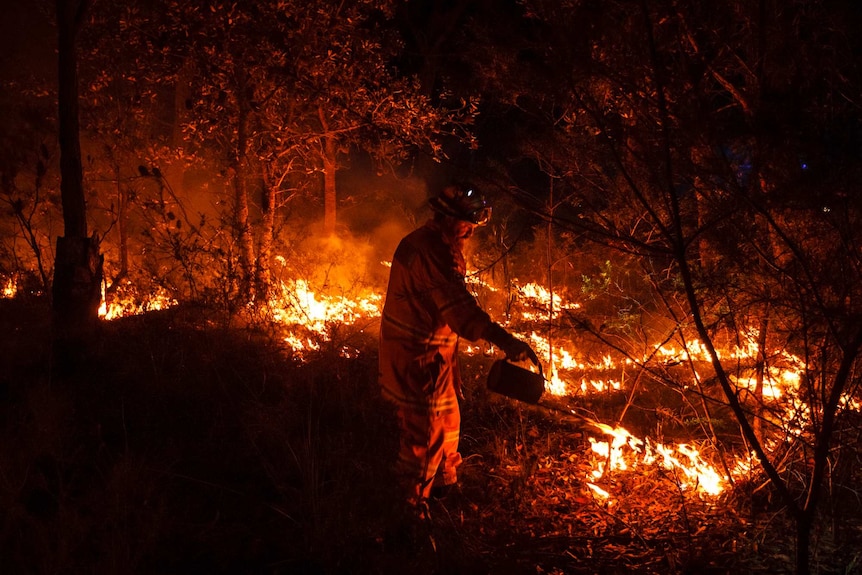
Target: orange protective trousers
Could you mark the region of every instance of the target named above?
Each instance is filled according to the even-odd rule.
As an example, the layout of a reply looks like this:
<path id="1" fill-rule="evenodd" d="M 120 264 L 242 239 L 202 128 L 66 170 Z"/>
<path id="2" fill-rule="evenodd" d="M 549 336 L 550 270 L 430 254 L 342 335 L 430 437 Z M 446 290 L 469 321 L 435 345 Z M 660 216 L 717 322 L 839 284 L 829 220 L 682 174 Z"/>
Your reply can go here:
<path id="1" fill-rule="evenodd" d="M 398 469 L 409 504 L 415 504 L 430 497 L 431 490 L 434 485 L 450 485 L 457 482 L 457 469 L 462 460 L 458 450 L 460 431 L 460 411 L 456 404 L 456 409 L 443 412 L 432 413 L 402 407 L 398 409 L 398 416 L 401 433 Z"/>

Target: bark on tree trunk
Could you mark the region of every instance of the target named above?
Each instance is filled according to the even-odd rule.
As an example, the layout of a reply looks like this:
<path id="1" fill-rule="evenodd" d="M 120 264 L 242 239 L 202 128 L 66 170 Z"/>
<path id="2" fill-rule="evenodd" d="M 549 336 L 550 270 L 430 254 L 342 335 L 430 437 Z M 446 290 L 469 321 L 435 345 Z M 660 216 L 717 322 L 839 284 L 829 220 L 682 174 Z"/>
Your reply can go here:
<path id="1" fill-rule="evenodd" d="M 102 275 L 102 259 L 96 237 L 88 237 L 79 136 L 77 66 L 75 39 L 88 4 L 88 0 L 56 0 L 58 34 L 58 107 L 61 180 L 61 195 L 64 225 L 64 236 L 57 239 L 52 296 L 53 345 L 55 365 L 61 374 L 70 374 L 86 353 L 97 323 Z"/>
<path id="2" fill-rule="evenodd" d="M 61 375 L 68 375 L 86 354 L 91 339 L 95 332 L 101 298 L 102 257 L 99 253 L 99 245 L 95 238 L 65 236 L 57 239 L 52 302 L 54 333 L 54 356 L 55 364 Z"/>

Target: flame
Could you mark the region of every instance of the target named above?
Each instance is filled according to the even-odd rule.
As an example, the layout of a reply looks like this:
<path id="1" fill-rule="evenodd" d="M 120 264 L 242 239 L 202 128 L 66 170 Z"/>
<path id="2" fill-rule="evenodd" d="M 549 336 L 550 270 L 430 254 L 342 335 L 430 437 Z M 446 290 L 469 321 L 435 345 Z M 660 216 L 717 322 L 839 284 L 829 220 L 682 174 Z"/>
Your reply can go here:
<path id="1" fill-rule="evenodd" d="M 621 381 L 613 377 L 609 377 L 601 379 L 582 377 L 578 383 L 572 383 L 562 374 L 560 370 L 588 372 L 593 374 L 604 372 L 619 372 L 621 368 L 610 355 L 605 355 L 597 362 L 585 362 L 576 360 L 574 350 L 567 349 L 562 343 L 556 342 L 552 349 L 550 341 L 547 337 L 533 331 L 529 334 L 517 333 L 520 338 L 530 341 L 537 354 L 542 358 L 550 357 L 549 368 L 545 370 L 548 375 L 548 392 L 557 396 L 575 395 L 578 391 L 584 394 L 591 392 L 602 392 L 612 390 L 619 390 L 623 387 Z"/>
<path id="2" fill-rule="evenodd" d="M 284 342 L 300 355 L 305 352 L 318 350 L 321 342 L 330 341 L 330 327 L 335 324 L 342 325 L 352 325 L 362 320 L 379 317 L 381 312 L 383 296 L 374 292 L 356 299 L 351 299 L 344 295 L 332 296 L 313 291 L 305 279 L 280 281 L 279 292 L 270 299 L 270 306 L 273 311 L 274 320 L 285 328 Z M 342 348 L 342 355 L 354 353 L 346 348 Z"/>
<path id="3" fill-rule="evenodd" d="M 682 472 L 680 484 L 683 489 L 693 487 L 713 496 L 717 495 L 723 491 L 727 479 L 721 475 L 710 465 L 702 459 L 698 450 L 686 444 L 682 443 L 675 446 L 668 446 L 657 444 L 653 453 L 647 452 L 644 457 L 644 463 L 650 463 L 657 462 L 666 469 Z"/>
<path id="4" fill-rule="evenodd" d="M 534 282 L 531 282 L 519 287 L 518 292 L 524 302 L 534 307 L 539 309 L 539 312 L 533 312 L 524 308 L 521 312 L 524 319 L 530 320 L 547 319 L 549 314 L 547 310 L 553 310 L 552 317 L 557 317 L 562 310 L 573 310 L 581 308 L 581 304 L 574 302 L 564 302 L 560 294 L 552 293 L 546 288 Z"/>
<path id="5" fill-rule="evenodd" d="M 17 287 L 14 279 L 10 277 L 9 279 L 8 277 L 2 290 L 2 298 L 10 299 L 15 297 L 17 293 Z"/>
<path id="6" fill-rule="evenodd" d="M 351 324 L 360 318 L 379 315 L 382 296 L 374 294 L 355 300 L 342 296 L 330 296 L 318 293 L 310 289 L 308 281 L 301 280 L 285 281 L 280 282 L 281 297 L 273 301 L 277 321 L 286 324 L 302 324 L 313 331 L 323 333 L 327 323 L 335 322 Z"/>
<path id="7" fill-rule="evenodd" d="M 728 474 L 719 473 L 697 448 L 688 443 L 668 444 L 654 442 L 649 437 L 639 438 L 621 426 L 612 426 L 591 420 L 601 437 L 589 437 L 591 460 L 586 485 L 596 497 L 606 500 L 612 498 L 611 491 L 597 484 L 614 473 L 652 466 L 671 471 L 680 488 L 710 496 L 720 495 L 736 478 L 749 476 L 756 467 L 751 453 L 732 458 Z M 711 351 L 696 338 L 677 345 L 668 343 L 654 346 L 641 360 L 604 354 L 597 358 L 587 358 L 569 341 L 528 330 L 521 332 L 514 330 L 515 335 L 529 342 L 544 362 L 547 392 L 557 396 L 587 395 L 622 390 L 625 372 L 636 364 L 643 366 L 650 362 L 671 366 L 684 362 L 712 362 Z M 283 341 L 301 357 L 332 341 L 334 327 L 355 326 L 361 330 L 364 322 L 372 322 L 381 315 L 383 295 L 370 289 L 358 295 L 332 294 L 313 289 L 308 280 L 288 279 L 280 282 L 268 303 L 275 322 L 282 330 Z M 786 406 L 785 430 L 799 435 L 803 431 L 792 423 L 811 413 L 809 407 L 797 397 L 806 366 L 801 359 L 784 351 L 771 353 L 768 363 L 762 359 L 757 330 L 745 331 L 741 344 L 714 351 L 717 360 L 734 359 L 740 367 L 730 376 L 738 389 L 754 390 L 758 381 L 751 366 L 756 362 L 763 362 L 762 398 Z M 555 314 L 581 308 L 580 304 L 567 302 L 535 282 L 517 288 L 520 317 L 526 322 L 548 320 L 548 308 Z M 126 315 L 164 308 L 177 303 L 167 293 L 158 291 L 140 301 L 128 296 L 112 298 L 110 302 L 103 301 L 100 316 L 107 320 Z M 461 349 L 466 354 L 491 353 L 493 349 L 483 344 L 466 344 Z M 480 280 L 477 273 L 467 277 L 470 287 L 481 287 L 492 293 L 497 289 Z M 848 397 L 841 401 L 845 409 L 861 409 L 858 401 Z M 341 344 L 337 349 L 343 357 L 353 357 L 357 350 Z M 12 279 L 5 282 L 4 297 L 11 297 L 16 291 Z"/>
<path id="8" fill-rule="evenodd" d="M 178 303 L 167 291 L 159 287 L 152 293 L 142 298 L 138 298 L 135 294 L 135 290 L 119 288 L 110 301 L 106 297 L 106 291 L 104 283 L 101 289 L 101 302 L 98 312 L 100 319 L 111 320 L 121 317 L 137 315 L 151 311 L 166 309 Z"/>
<path id="9" fill-rule="evenodd" d="M 750 474 L 753 467 L 750 455 L 733 461 L 729 475 L 720 474 L 702 455 L 698 449 L 687 443 L 673 444 L 656 443 L 649 438 L 637 438 L 625 428 L 593 422 L 597 429 L 609 439 L 603 440 L 590 437 L 591 450 L 595 457 L 587 484 L 594 494 L 604 499 L 611 498 L 610 492 L 595 483 L 614 473 L 634 469 L 640 466 L 656 466 L 672 472 L 681 488 L 712 496 L 721 494 L 735 477 Z M 319 349 L 320 342 L 328 340 L 327 325 L 334 322 L 350 325 L 362 318 L 379 317 L 382 297 L 374 293 L 353 300 L 343 296 L 328 296 L 312 291 L 306 281 L 295 281 L 283 283 L 282 312 L 278 316 L 279 321 L 288 326 L 301 327 L 308 336 L 292 330 L 285 337 L 285 341 L 297 352 Z M 545 371 L 547 392 L 559 396 L 622 390 L 622 372 L 636 363 L 630 358 L 615 359 L 608 353 L 593 361 L 585 361 L 567 341 L 555 340 L 552 344 L 549 338 L 533 330 L 515 335 L 530 342 L 540 356 L 549 359 Z M 785 397 L 788 390 L 797 387 L 801 379 L 802 362 L 790 354 L 783 353 L 764 371 L 764 399 L 776 399 Z M 698 339 L 692 339 L 678 347 L 667 344 L 655 347 L 655 360 L 668 364 L 680 362 L 707 362 L 712 359 L 708 350 Z M 750 332 L 750 340 L 725 352 L 727 357 L 739 360 L 759 358 L 759 347 L 755 341 L 756 333 Z M 527 284 L 518 292 L 531 303 L 550 305 L 551 295 L 536 284 Z M 755 379 L 748 375 L 734 378 L 738 386 L 753 388 Z M 466 344 L 461 351 L 474 355 L 483 351 L 483 345 Z M 578 309 L 580 305 L 554 301 L 556 309 Z M 493 290 L 474 275 L 470 281 L 471 285 Z M 523 317 L 538 318 L 542 314 L 530 312 Z M 716 351 L 719 360 L 724 353 Z"/>
<path id="10" fill-rule="evenodd" d="M 589 441 L 593 452 L 601 456 L 603 460 L 599 460 L 597 466 L 590 474 L 596 479 L 600 479 L 607 471 L 628 470 L 628 459 L 625 455 L 623 448 L 627 447 L 634 452 L 642 452 L 643 441 L 636 438 L 627 430 L 621 427 L 614 428 L 602 423 L 593 424 L 607 435 L 611 436 L 612 441 L 599 441 L 590 436 Z"/>
<path id="11" fill-rule="evenodd" d="M 592 437 L 588 438 L 593 452 L 598 455 L 593 468 L 589 475 L 593 482 L 602 479 L 608 472 L 628 470 L 639 465 L 657 465 L 667 470 L 674 471 L 679 485 L 682 489 L 695 489 L 703 493 L 713 496 L 719 495 L 729 483 L 729 479 L 716 471 L 714 467 L 704 460 L 697 449 L 685 443 L 674 445 L 654 444 L 648 439 L 642 440 L 633 436 L 626 428 L 613 426 L 593 421 L 594 426 L 612 439 L 608 441 L 601 441 Z M 740 466 L 737 472 L 742 473 L 748 469 Z"/>
<path id="12" fill-rule="evenodd" d="M 610 499 L 610 493 L 598 486 L 589 482 L 586 484 L 595 494 L 604 499 Z"/>

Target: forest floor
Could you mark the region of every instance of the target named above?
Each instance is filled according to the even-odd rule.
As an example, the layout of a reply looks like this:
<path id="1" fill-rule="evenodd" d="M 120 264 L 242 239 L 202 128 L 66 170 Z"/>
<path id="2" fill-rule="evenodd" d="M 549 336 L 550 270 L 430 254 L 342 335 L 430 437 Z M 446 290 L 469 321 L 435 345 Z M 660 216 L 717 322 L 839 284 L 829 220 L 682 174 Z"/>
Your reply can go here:
<path id="1" fill-rule="evenodd" d="M 0 570 L 5 574 L 91 573 L 100 574 L 294 573 L 331 574 L 754 573 L 792 573 L 794 532 L 786 514 L 772 503 L 764 487 L 707 499 L 682 492 L 673 480 L 660 474 L 619 474 L 612 499 L 597 498 L 584 486 L 589 470 L 589 432 L 575 419 L 488 393 L 483 384 L 490 358 L 466 356 L 460 491 L 431 505 L 431 519 L 409 538 L 404 536 L 391 473 L 398 443 L 394 413 L 377 391 L 376 338 L 352 342 L 359 353 L 348 359 L 336 350 L 322 350 L 300 361 L 264 331 L 227 325 L 220 316 L 198 309 L 175 309 L 103 323 L 88 355 L 65 374 L 52 367 L 48 314 L 41 303 L 0 300 L 2 338 L 0 385 Z M 811 571 L 818 573 L 860 573 L 860 525 L 834 521 L 819 533 Z"/>

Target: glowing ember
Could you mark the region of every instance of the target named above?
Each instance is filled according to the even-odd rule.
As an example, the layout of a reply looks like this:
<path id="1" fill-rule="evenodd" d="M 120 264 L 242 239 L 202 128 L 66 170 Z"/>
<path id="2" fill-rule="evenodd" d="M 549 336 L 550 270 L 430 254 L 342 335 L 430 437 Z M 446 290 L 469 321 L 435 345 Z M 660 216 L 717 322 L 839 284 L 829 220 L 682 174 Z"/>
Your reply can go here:
<path id="1" fill-rule="evenodd" d="M 469 355 L 475 355 L 483 352 L 483 347 L 479 345 L 472 345 L 468 343 L 464 345 L 461 349 L 462 352 Z"/>

